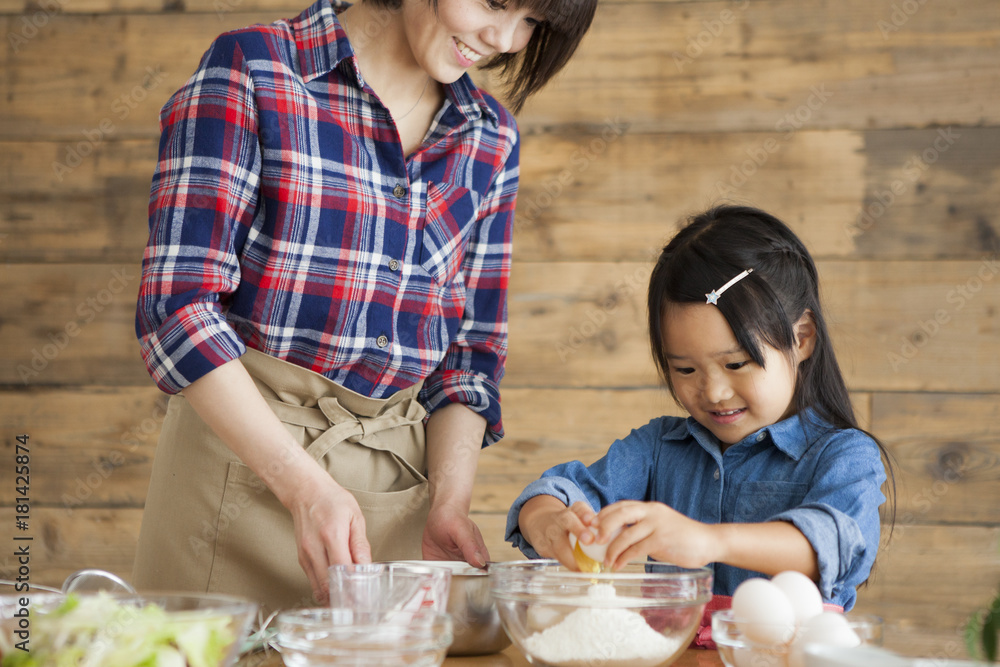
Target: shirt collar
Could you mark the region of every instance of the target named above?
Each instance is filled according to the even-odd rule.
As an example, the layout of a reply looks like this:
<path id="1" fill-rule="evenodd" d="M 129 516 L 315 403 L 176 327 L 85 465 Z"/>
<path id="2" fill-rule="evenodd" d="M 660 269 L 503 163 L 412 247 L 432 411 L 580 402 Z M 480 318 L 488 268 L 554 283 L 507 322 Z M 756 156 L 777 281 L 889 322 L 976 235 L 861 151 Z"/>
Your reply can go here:
<path id="1" fill-rule="evenodd" d="M 806 419 L 800 413 L 750 434 L 732 447 L 759 442 L 768 436 L 774 446 L 794 460 L 799 461 L 806 451 L 820 436 L 833 428 L 824 421 L 811 408 L 806 411 Z M 701 425 L 692 417 L 682 420 L 676 420 L 673 425 L 663 433 L 663 439 L 680 441 L 692 437 L 705 449 L 710 452 L 718 452 L 720 448 L 718 439 L 706 428 Z"/>
<path id="2" fill-rule="evenodd" d="M 330 72 L 346 59 L 350 58 L 357 85 L 363 88 L 364 82 L 357 64 L 354 51 L 338 18 L 337 14 L 351 5 L 341 0 L 318 0 L 289 23 L 294 35 L 303 80 L 307 83 Z M 445 85 L 446 96 L 464 117 L 471 121 L 488 117 L 496 127 L 500 118 L 466 72 L 454 83 Z"/>

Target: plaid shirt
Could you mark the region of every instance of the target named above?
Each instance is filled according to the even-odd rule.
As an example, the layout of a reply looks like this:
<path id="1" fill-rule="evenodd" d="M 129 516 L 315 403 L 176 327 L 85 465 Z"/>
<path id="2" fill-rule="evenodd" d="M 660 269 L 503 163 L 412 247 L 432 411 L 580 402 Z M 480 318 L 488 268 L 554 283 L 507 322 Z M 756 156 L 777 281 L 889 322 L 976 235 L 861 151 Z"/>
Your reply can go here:
<path id="1" fill-rule="evenodd" d="M 507 344 L 506 294 L 510 265 L 510 240 L 518 179 L 518 134 L 513 116 L 465 77 L 445 87 L 446 98 L 420 148 L 406 159 L 390 114 L 361 76 L 354 53 L 328 0 L 319 0 L 297 18 L 220 35 L 204 56 L 197 71 L 162 109 L 159 159 L 151 188 L 150 235 L 144 258 L 136 327 L 147 369 L 160 388 L 173 394 L 215 368 L 244 354 L 245 345 L 320 373 L 359 394 L 381 399 L 423 380 L 422 400 L 429 412 L 452 402 L 465 404 L 488 419 L 485 445 L 502 437 L 498 385 L 503 373 Z"/>

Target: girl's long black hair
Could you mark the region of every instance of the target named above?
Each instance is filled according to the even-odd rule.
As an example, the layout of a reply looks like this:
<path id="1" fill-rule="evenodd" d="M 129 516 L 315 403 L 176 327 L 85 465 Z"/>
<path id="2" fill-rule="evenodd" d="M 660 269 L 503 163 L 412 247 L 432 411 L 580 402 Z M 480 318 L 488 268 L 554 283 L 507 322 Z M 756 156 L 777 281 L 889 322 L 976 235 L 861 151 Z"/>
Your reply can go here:
<path id="1" fill-rule="evenodd" d="M 808 251 L 794 232 L 774 216 L 750 206 L 718 206 L 691 218 L 662 251 L 651 276 L 648 297 L 649 333 L 652 352 L 659 371 L 676 401 L 663 344 L 663 312 L 668 303 L 706 303 L 706 295 L 750 267 L 754 271 L 727 291 L 716 304 L 742 347 L 757 364 L 764 365 L 761 343 L 790 355 L 796 342 L 793 325 L 809 311 L 816 329 L 815 349 L 810 357 L 799 363 L 793 400 L 796 414 L 807 415 L 807 408 L 837 429 L 856 429 L 865 433 L 878 444 L 890 482 L 884 516 L 892 527 L 895 522 L 895 478 L 891 455 L 879 438 L 859 427 L 821 308 L 816 265 Z"/>

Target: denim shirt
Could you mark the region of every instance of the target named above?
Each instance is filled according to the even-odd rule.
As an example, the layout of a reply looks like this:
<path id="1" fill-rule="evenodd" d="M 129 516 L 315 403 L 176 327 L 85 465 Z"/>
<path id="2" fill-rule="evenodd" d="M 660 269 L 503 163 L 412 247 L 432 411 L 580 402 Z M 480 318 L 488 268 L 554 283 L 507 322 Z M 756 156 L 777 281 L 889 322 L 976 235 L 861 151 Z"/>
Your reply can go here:
<path id="1" fill-rule="evenodd" d="M 568 505 L 583 500 L 596 510 L 621 500 L 660 501 L 691 518 L 708 524 L 788 521 L 804 534 L 817 554 L 820 576 L 819 588 L 825 600 L 851 610 L 856 600 L 856 587 L 868 578 L 880 541 L 879 506 L 886 500 L 880 489 L 886 475 L 877 444 L 858 429 L 838 430 L 825 424 L 810 414 L 811 420 L 794 416 L 760 430 L 722 451 L 718 439 L 692 418 L 660 417 L 613 443 L 606 455 L 588 467 L 577 461 L 556 465 L 527 487 L 514 502 L 507 517 L 506 539 L 532 559 L 539 556 L 519 532 L 518 517 L 524 502 L 537 495 L 552 495 Z M 713 562 L 715 595 L 731 595 L 739 583 L 760 573 Z"/>

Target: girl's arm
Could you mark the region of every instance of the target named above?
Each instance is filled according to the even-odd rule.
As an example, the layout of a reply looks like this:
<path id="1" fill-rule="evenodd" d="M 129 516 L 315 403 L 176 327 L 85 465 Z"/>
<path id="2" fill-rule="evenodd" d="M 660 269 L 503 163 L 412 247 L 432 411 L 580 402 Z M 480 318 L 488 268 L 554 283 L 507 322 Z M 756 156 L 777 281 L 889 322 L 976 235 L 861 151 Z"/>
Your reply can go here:
<path id="1" fill-rule="evenodd" d="M 600 513 L 594 523 L 599 529 L 597 542 L 604 542 L 621 527 L 623 532 L 608 544 L 606 563 L 618 569 L 630 561 L 644 560 L 648 555 L 656 560 L 674 563 L 683 567 L 701 567 L 713 561 L 770 575 L 789 570 L 800 571 L 816 581 L 819 577 L 817 558 L 811 544 L 795 526 L 787 522 L 705 524 L 689 518 L 660 502 L 623 501 L 609 506 Z"/>
<path id="2" fill-rule="evenodd" d="M 231 361 L 207 373 L 184 389 L 182 393 L 202 419 L 244 463 L 260 477 L 292 515 L 300 564 L 308 577 L 317 601 L 324 604 L 328 595 L 327 568 L 334 563 L 369 562 L 371 558 L 362 514 L 354 496 L 337 484 L 291 435 L 260 394 L 243 365 L 238 361 Z"/>

